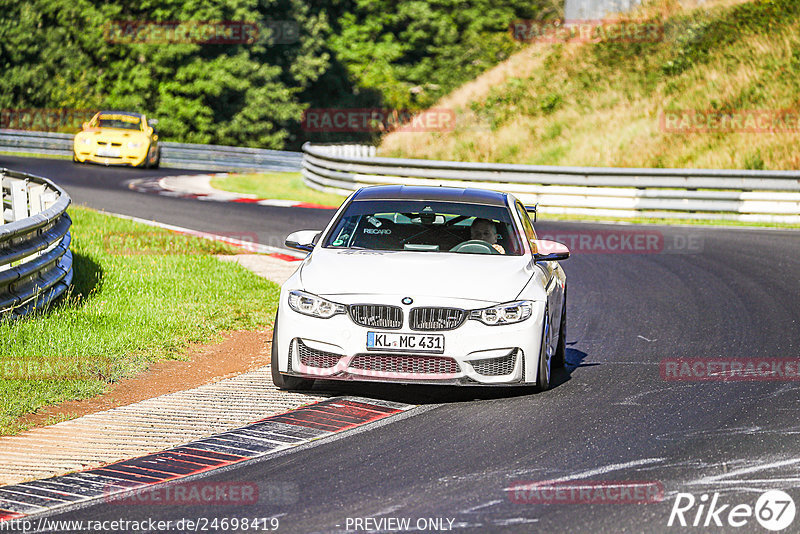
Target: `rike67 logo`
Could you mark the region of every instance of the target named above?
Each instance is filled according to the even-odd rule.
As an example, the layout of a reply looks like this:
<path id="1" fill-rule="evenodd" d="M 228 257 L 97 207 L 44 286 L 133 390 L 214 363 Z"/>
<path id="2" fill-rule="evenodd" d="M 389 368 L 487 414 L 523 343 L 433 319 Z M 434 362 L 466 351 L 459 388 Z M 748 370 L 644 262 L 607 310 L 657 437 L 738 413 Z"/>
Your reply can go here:
<path id="1" fill-rule="evenodd" d="M 794 501 L 791 496 L 781 490 L 769 490 L 760 495 L 753 506 L 746 503 L 733 504 L 721 501 L 720 494 L 715 492 L 711 497 L 706 493 L 697 498 L 692 493 L 678 493 L 673 504 L 667 526 L 700 527 L 707 529 L 711 527 L 739 528 L 752 523 L 753 519 L 764 528 L 770 531 L 781 531 L 789 527 L 795 519 L 796 509 Z"/>

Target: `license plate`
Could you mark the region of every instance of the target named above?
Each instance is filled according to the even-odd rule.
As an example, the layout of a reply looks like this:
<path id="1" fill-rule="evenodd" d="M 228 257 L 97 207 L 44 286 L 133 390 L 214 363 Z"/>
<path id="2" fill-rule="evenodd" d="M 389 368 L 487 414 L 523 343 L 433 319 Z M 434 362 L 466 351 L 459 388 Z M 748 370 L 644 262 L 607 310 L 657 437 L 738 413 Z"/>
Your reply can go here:
<path id="1" fill-rule="evenodd" d="M 104 148 L 99 148 L 97 151 L 97 156 L 104 157 L 120 157 L 120 150 L 116 149 Z"/>
<path id="2" fill-rule="evenodd" d="M 392 333 L 368 332 L 366 347 L 369 350 L 379 350 L 436 353 L 444 353 L 444 336 L 440 334 L 414 334 Z"/>

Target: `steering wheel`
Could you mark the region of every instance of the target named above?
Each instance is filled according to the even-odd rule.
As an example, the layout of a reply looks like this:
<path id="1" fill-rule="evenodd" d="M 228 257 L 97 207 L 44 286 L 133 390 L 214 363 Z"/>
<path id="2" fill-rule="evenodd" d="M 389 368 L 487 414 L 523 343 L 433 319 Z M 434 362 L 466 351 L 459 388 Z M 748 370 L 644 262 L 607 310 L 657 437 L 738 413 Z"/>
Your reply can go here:
<path id="1" fill-rule="evenodd" d="M 449 250 L 452 252 L 486 254 L 501 254 L 489 243 L 482 240 L 473 239 L 460 243 Z"/>

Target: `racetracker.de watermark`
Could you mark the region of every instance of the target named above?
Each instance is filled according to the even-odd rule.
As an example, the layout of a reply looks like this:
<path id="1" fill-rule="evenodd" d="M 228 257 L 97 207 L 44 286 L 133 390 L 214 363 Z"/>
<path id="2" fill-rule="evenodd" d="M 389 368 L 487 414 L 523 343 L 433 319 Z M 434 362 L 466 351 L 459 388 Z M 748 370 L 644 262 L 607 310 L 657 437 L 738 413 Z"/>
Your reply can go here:
<path id="1" fill-rule="evenodd" d="M 259 485 L 254 482 L 201 482 L 180 483 L 154 488 L 143 487 L 120 495 L 117 487 L 109 487 L 104 496 L 105 501 L 116 505 L 177 506 L 238 506 L 259 504 Z M 185 460 L 190 463 L 191 458 Z"/>
<path id="2" fill-rule="evenodd" d="M 660 481 L 515 481 L 506 490 L 510 501 L 516 504 L 642 504 L 657 503 L 664 500 L 664 487 Z"/>
<path id="3" fill-rule="evenodd" d="M 537 42 L 548 43 L 578 42 L 583 43 L 618 42 L 657 42 L 664 39 L 664 27 L 660 22 L 649 20 L 611 19 L 593 20 L 574 19 L 576 20 L 518 20 L 510 23 L 510 31 L 512 38 L 518 41 L 529 43 Z"/>
<path id="4" fill-rule="evenodd" d="M 79 130 L 83 123 L 90 120 L 96 112 L 96 110 L 62 108 L 57 109 L 53 108 L 5 108 L 0 110 L 0 129 L 9 129 L 54 132 L 66 130 Z"/>
<path id="5" fill-rule="evenodd" d="M 104 25 L 103 32 L 105 41 L 112 44 L 201 44 L 205 45 L 268 44 L 292 44 L 299 41 L 299 26 L 296 21 L 288 20 L 254 21 L 207 21 L 112 21 Z"/>
<path id="6" fill-rule="evenodd" d="M 161 231 L 138 230 L 134 231 L 114 231 L 106 233 L 103 237 L 103 249 L 108 254 L 124 256 L 153 255 L 204 254 L 223 243 L 237 248 L 244 252 L 259 252 L 258 238 L 256 233 L 250 232 L 224 232 L 212 235 L 200 232 L 183 234 Z M 195 238 L 201 239 L 194 243 Z"/>
<path id="7" fill-rule="evenodd" d="M 449 132 L 455 130 L 456 116 L 454 109 L 444 108 L 434 108 L 419 112 L 377 108 L 313 108 L 305 111 L 301 123 L 302 129 L 307 132 L 331 132 L 335 133 L 354 132 L 371 132 L 375 133 L 396 132 Z"/>
<path id="8" fill-rule="evenodd" d="M 661 378 L 666 381 L 800 381 L 800 358 L 667 358 L 660 361 L 660 370 Z"/>
<path id="9" fill-rule="evenodd" d="M 612 230 L 584 230 L 572 232 L 567 231 L 543 232 L 536 235 L 539 239 L 561 243 L 567 246 L 571 254 L 695 254 L 703 252 L 703 235 L 681 232 L 670 232 L 666 233 L 658 230 L 640 230 L 636 229 L 626 230 L 610 229 Z M 540 248 L 539 253 L 549 252 Z"/>
<path id="10" fill-rule="evenodd" d="M 707 110 L 688 110 L 666 111 L 660 113 L 659 122 L 661 131 L 669 133 L 800 133 L 800 110 L 735 110 L 729 111 Z"/>
<path id="11" fill-rule="evenodd" d="M 111 361 L 95 360 L 82 360 L 74 358 L 64 357 L 60 358 L 37 359 L 29 358 L 0 358 L 0 379 L 7 380 L 95 380 L 112 376 L 114 366 Z"/>

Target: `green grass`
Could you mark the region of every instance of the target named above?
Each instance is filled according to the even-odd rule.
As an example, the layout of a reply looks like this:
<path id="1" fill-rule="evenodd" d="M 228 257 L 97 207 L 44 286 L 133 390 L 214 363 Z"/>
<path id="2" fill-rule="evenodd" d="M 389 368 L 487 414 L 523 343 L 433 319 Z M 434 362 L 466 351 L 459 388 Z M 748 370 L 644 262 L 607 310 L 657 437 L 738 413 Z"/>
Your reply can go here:
<path id="1" fill-rule="evenodd" d="M 278 172 L 272 173 L 234 174 L 223 177 L 212 179 L 211 184 L 215 188 L 231 192 L 255 195 L 260 198 L 271 199 L 294 200 L 324 205 L 339 206 L 346 197 L 334 194 L 317 191 L 308 187 L 304 184 L 300 173 L 289 173 Z"/>
<path id="2" fill-rule="evenodd" d="M 144 370 L 150 362 L 165 359 L 182 359 L 188 343 L 219 340 L 221 332 L 259 328 L 270 325 L 274 316 L 279 287 L 237 265 L 220 261 L 212 255 L 219 253 L 236 253 L 237 249 L 212 241 L 176 234 L 81 208 L 70 208 L 74 223 L 72 230 L 75 279 L 70 295 L 48 311 L 13 322 L 0 323 L 0 363 L 4 372 L 0 377 L 0 435 L 21 431 L 17 418 L 45 406 L 68 400 L 87 398 L 104 392 L 109 384 Z M 47 364 L 75 371 L 66 379 L 21 379 L 12 373 L 21 361 L 40 366 Z"/>

